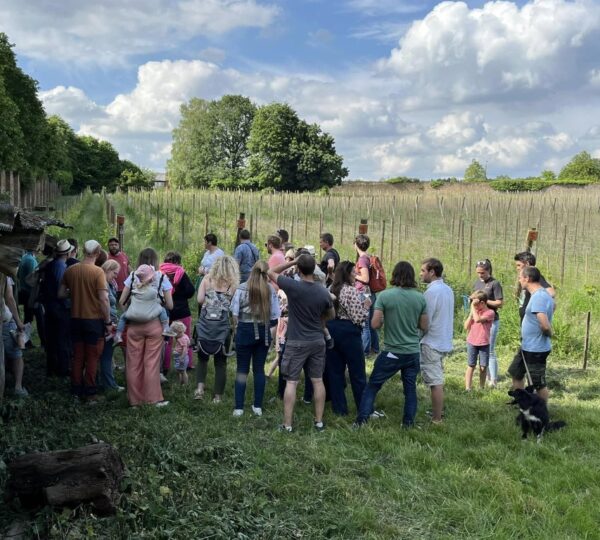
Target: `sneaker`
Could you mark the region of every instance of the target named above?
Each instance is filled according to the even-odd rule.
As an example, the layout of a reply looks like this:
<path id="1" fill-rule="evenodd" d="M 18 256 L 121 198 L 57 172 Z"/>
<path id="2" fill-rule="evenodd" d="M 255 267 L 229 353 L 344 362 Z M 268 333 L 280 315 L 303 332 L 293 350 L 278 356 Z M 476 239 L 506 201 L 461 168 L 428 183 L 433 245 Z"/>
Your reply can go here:
<path id="1" fill-rule="evenodd" d="M 385 418 L 386 416 L 386 414 L 382 411 L 374 410 L 372 414 L 370 416 L 371 419 L 378 419 Z"/>
<path id="2" fill-rule="evenodd" d="M 162 400 L 164 401 L 160 401 L 156 403 L 155 402 L 155 407 L 159 408 L 167 406 L 170 402 L 166 400 Z"/>
<path id="3" fill-rule="evenodd" d="M 291 426 L 287 426 L 283 424 L 282 424 L 277 427 L 278 431 L 284 433 L 292 433 L 293 431 L 293 427 Z"/>
<path id="4" fill-rule="evenodd" d="M 334 348 L 335 344 L 334 339 L 331 337 L 328 338 L 330 339 L 326 339 L 326 348 L 330 350 Z"/>
<path id="5" fill-rule="evenodd" d="M 262 408 L 258 407 L 256 407 L 252 406 L 252 411 L 255 416 L 262 416 Z"/>
<path id="6" fill-rule="evenodd" d="M 318 421 L 314 421 L 314 426 L 315 430 L 319 432 L 323 432 L 325 429 L 325 425 L 322 421 L 316 422 Z"/>
<path id="7" fill-rule="evenodd" d="M 233 413 L 233 417 L 240 417 L 244 414 L 244 410 L 242 409 L 234 409 Z"/>
<path id="8" fill-rule="evenodd" d="M 160 377 L 160 383 L 161 385 L 168 382 L 168 381 L 167 377 L 163 374 L 161 372 Z"/>
<path id="9" fill-rule="evenodd" d="M 121 386 L 117 386 L 116 388 L 117 392 L 121 392 L 125 391 L 125 387 Z"/>
<path id="10" fill-rule="evenodd" d="M 307 400 L 303 398 L 302 401 L 304 404 L 309 405 L 312 403 L 312 400 Z"/>
<path id="11" fill-rule="evenodd" d="M 212 401 L 213 404 L 220 404 L 222 400 L 221 399 L 220 397 L 214 397 Z"/>
<path id="12" fill-rule="evenodd" d="M 432 417 L 433 415 L 433 411 L 431 410 L 427 410 L 426 413 L 427 416 Z M 445 416 L 445 409 L 444 409 L 441 415 L 443 419 Z"/>
<path id="13" fill-rule="evenodd" d="M 29 396 L 29 392 L 23 387 L 19 389 L 15 389 L 14 393 L 16 397 L 23 398 L 27 397 Z"/>

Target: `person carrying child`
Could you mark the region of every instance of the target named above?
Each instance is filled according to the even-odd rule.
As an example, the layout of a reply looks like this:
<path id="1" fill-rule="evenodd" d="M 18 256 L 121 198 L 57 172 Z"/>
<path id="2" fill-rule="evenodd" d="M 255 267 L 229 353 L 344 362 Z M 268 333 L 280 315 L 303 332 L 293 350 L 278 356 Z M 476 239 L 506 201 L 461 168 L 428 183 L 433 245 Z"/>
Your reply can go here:
<path id="1" fill-rule="evenodd" d="M 186 334 L 186 325 L 180 321 L 174 321 L 170 327 L 170 331 L 174 334 L 172 352 L 176 370 L 178 375 L 179 383 L 183 385 L 188 383 L 187 369 L 189 365 L 189 359 L 188 352 L 190 344 L 190 339 Z"/>
<path id="2" fill-rule="evenodd" d="M 493 310 L 487 307 L 488 295 L 484 292 L 481 290 L 474 292 L 470 297 L 471 301 L 470 312 L 464 324 L 464 328 L 468 331 L 467 340 L 467 361 L 468 365 L 465 374 L 465 388 L 467 392 L 471 392 L 473 375 L 479 357 L 479 380 L 481 389 L 485 388 L 486 377 L 489 358 L 490 338 L 491 329 L 495 314 Z"/>
<path id="3" fill-rule="evenodd" d="M 129 298 L 130 303 L 129 306 L 119 319 L 113 344 L 117 345 L 123 341 L 122 335 L 128 322 L 134 322 L 141 323 L 148 322 L 155 318 L 159 319 L 163 328 L 163 336 L 172 337 L 176 335 L 169 329 L 169 317 L 167 311 L 162 304 L 160 295 L 162 275 L 157 284 L 155 279 L 156 273 L 153 267 L 146 264 L 141 264 L 132 275 L 136 278 L 131 280 L 131 292 Z M 126 299 L 121 303 L 127 303 Z"/>

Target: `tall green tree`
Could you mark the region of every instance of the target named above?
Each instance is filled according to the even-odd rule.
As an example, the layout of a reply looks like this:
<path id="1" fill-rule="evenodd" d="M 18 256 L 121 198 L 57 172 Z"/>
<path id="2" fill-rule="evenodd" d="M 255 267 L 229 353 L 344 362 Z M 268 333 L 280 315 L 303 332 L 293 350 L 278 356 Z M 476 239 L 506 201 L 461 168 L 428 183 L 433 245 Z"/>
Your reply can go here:
<path id="1" fill-rule="evenodd" d="M 6 91 L 2 75 L 0 73 L 0 170 L 7 170 L 11 171 L 23 169 L 25 165 L 24 150 L 24 137 L 19 122 L 19 111 L 17 106 L 10 98 Z"/>
<path id="2" fill-rule="evenodd" d="M 121 163 L 122 171 L 117 181 L 117 187 L 125 191 L 132 189 L 144 190 L 153 189 L 155 178 L 154 172 L 148 169 L 142 169 L 133 163 L 127 160 L 122 160 Z"/>
<path id="3" fill-rule="evenodd" d="M 74 162 L 72 192 L 78 193 L 89 187 L 93 191 L 97 192 L 104 188 L 109 191 L 114 191 L 122 170 L 122 166 L 118 154 L 109 142 L 96 139 L 90 136 L 76 136 L 73 147 L 73 164 Z"/>
<path id="4" fill-rule="evenodd" d="M 73 163 L 74 152 L 74 148 L 76 136 L 72 128 L 59 116 L 54 115 L 47 119 L 48 129 L 48 159 L 46 165 L 49 178 L 58 184 L 63 192 L 69 191 L 73 181 L 74 161 Z"/>
<path id="5" fill-rule="evenodd" d="M 580 179 L 591 180 L 595 182 L 600 181 L 600 159 L 593 158 L 587 151 L 582 151 L 573 157 L 570 162 L 566 164 L 560 172 L 558 178 L 559 180 L 576 179 Z"/>
<path id="6" fill-rule="evenodd" d="M 193 97 L 189 103 L 182 105 L 180 123 L 173 133 L 173 143 L 172 156 L 167 165 L 169 181 L 177 186 L 192 186 L 237 185 L 243 177 L 248 156 L 247 141 L 256 108 L 248 98 L 237 95 L 225 95 L 220 100 L 208 101 Z"/>
<path id="7" fill-rule="evenodd" d="M 471 163 L 465 171 L 464 176 L 464 182 L 473 182 L 486 181 L 487 177 L 486 170 L 477 160 L 473 159 Z"/>
<path id="8" fill-rule="evenodd" d="M 273 188 L 277 190 L 312 190 L 325 186 L 329 187 L 339 185 L 348 172 L 343 166 L 343 159 L 335 151 L 334 139 L 329 134 L 323 133 L 317 124 L 310 125 L 300 119 L 295 111 L 287 104 L 274 103 L 258 109 L 253 123 L 248 145 L 251 154 L 248 171 L 249 182 L 260 188 Z"/>

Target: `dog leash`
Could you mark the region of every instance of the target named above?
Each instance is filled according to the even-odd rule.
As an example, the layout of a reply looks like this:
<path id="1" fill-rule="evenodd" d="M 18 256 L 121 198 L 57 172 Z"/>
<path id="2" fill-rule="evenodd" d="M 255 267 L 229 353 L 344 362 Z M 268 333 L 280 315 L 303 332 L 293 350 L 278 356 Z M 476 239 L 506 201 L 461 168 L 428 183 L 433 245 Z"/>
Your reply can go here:
<path id="1" fill-rule="evenodd" d="M 520 351 L 521 355 L 526 371 L 527 378 L 528 380 L 528 384 L 529 386 L 533 385 L 533 383 L 528 366 L 524 356 L 523 350 L 521 348 Z"/>

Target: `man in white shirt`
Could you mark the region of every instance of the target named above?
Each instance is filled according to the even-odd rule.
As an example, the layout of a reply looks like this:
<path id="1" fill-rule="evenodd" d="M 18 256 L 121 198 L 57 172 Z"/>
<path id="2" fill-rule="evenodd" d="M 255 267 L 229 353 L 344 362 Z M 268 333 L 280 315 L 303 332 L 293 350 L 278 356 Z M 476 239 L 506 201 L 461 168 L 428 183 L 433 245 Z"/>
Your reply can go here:
<path id="1" fill-rule="evenodd" d="M 424 294 L 427 305 L 427 312 L 429 319 L 429 330 L 421 340 L 421 356 L 420 360 L 422 377 L 426 385 L 430 387 L 432 403 L 432 422 L 438 424 L 442 422 L 444 373 L 443 359 L 452 349 L 454 309 L 454 294 L 452 290 L 443 280 L 443 267 L 442 262 L 434 258 L 428 258 L 422 262 L 420 273 L 421 281 L 428 284 Z"/>

